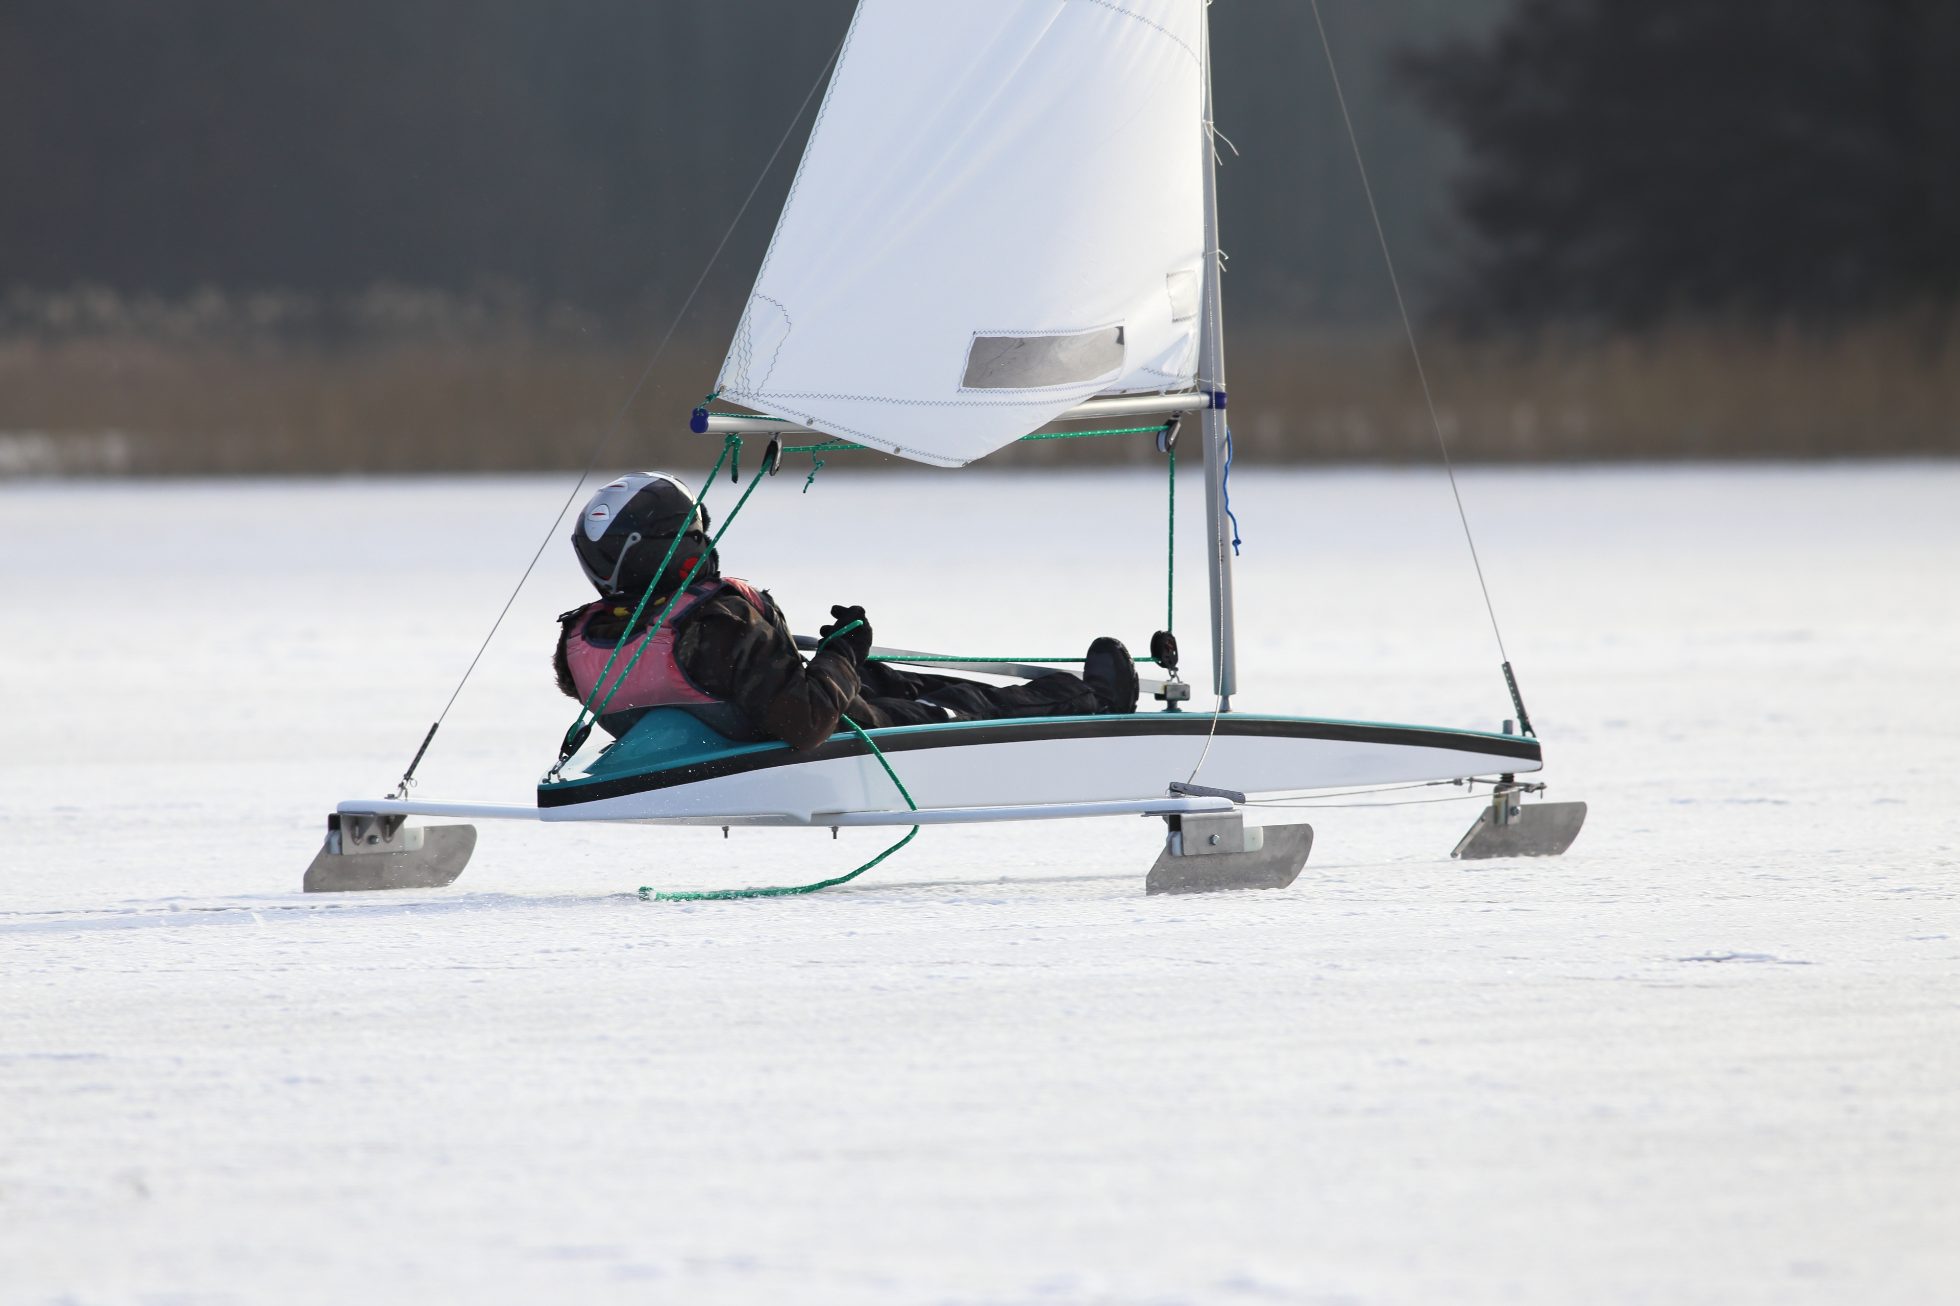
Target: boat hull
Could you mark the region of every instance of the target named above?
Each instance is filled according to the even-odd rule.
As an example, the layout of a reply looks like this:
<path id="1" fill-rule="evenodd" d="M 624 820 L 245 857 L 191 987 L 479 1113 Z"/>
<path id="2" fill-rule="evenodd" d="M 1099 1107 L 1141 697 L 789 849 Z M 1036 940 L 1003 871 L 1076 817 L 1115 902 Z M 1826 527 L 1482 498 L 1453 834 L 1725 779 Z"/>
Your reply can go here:
<path id="1" fill-rule="evenodd" d="M 1217 718 L 1197 713 L 1152 713 L 899 727 L 869 732 L 918 807 L 963 809 L 1162 798 L 1173 781 L 1192 781 L 1254 795 L 1537 771 L 1543 764 L 1537 739 L 1467 731 L 1235 713 Z M 629 734 L 580 777 L 540 786 L 539 815 L 546 820 L 600 820 L 692 824 L 826 824 L 839 815 L 906 812 L 906 802 L 875 756 L 853 735 L 840 735 L 804 754 L 779 744 L 739 745 L 658 760 L 634 752 Z"/>

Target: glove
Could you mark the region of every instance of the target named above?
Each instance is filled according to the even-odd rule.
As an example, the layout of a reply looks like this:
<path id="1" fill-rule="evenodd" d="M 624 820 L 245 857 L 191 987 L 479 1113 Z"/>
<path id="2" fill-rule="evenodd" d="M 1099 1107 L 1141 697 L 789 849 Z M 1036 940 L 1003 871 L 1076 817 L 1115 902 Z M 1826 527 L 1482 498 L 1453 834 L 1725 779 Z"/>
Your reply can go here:
<path id="1" fill-rule="evenodd" d="M 834 606 L 830 609 L 834 622 L 819 629 L 819 637 L 827 639 L 835 632 L 855 621 L 862 623 L 824 646 L 829 649 L 835 649 L 848 655 L 855 664 L 861 665 L 870 652 L 873 642 L 873 634 L 862 606 Z"/>

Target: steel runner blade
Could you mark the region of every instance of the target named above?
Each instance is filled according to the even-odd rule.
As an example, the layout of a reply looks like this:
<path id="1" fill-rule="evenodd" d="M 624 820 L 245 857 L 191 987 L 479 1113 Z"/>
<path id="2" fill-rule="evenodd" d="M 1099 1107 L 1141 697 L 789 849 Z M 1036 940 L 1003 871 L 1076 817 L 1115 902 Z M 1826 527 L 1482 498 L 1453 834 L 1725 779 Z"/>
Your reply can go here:
<path id="1" fill-rule="evenodd" d="M 1578 836 L 1587 814 L 1587 804 L 1583 802 L 1540 802 L 1520 805 L 1508 823 L 1498 823 L 1487 806 L 1453 850 L 1452 857 L 1466 859 L 1553 856 L 1563 854 Z"/>
<path id="2" fill-rule="evenodd" d="M 1264 826 L 1264 846 L 1255 851 L 1225 854 L 1182 856 L 1174 855 L 1167 846 L 1159 855 L 1146 878 L 1147 894 L 1193 893 L 1245 889 L 1272 889 L 1288 887 L 1299 876 L 1310 854 L 1314 832 L 1309 824 Z"/>
<path id="3" fill-rule="evenodd" d="M 474 825 L 460 824 L 423 827 L 419 847 L 381 851 L 340 852 L 338 830 L 331 833 L 304 875 L 303 886 L 305 893 L 440 888 L 455 882 L 473 854 L 477 833 Z"/>

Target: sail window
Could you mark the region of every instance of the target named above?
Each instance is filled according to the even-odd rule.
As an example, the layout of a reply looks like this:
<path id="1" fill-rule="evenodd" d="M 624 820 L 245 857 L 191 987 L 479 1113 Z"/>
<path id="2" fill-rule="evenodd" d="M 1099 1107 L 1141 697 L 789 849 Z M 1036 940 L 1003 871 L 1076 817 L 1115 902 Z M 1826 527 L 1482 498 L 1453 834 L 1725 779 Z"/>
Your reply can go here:
<path id="1" fill-rule="evenodd" d="M 1196 317 L 1199 311 L 1201 292 L 1200 278 L 1197 272 L 1187 270 L 1169 273 L 1167 277 L 1167 290 L 1171 307 L 1171 321 L 1176 322 L 1188 321 Z"/>
<path id="2" fill-rule="evenodd" d="M 1076 333 L 1028 335 L 975 335 L 969 347 L 962 389 L 1030 389 L 1091 382 L 1122 369 L 1124 358 L 1124 331 L 1121 325 Z"/>

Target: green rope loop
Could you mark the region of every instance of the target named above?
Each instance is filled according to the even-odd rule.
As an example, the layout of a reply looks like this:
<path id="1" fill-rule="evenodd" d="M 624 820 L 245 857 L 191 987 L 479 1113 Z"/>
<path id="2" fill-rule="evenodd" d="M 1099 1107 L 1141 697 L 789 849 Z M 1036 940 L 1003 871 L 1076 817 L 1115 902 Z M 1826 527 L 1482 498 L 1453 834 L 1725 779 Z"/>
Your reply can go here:
<path id="1" fill-rule="evenodd" d="M 656 891 L 650 886 L 640 886 L 638 893 L 641 901 L 719 901 L 805 895 L 851 881 L 884 861 L 909 843 L 923 828 L 914 824 L 903 837 L 860 866 L 845 874 L 805 885 L 701 891 Z M 917 812 L 918 806 L 876 743 L 857 723 L 847 716 L 839 716 L 840 723 L 848 727 L 871 752 L 906 802 L 908 809 Z M 854 621 L 842 627 L 826 638 L 825 643 L 859 626 L 862 622 Z"/>
<path id="2" fill-rule="evenodd" d="M 843 875 L 805 885 L 698 891 L 656 891 L 650 886 L 641 886 L 638 891 L 640 900 L 662 902 L 718 901 L 807 895 L 851 881 L 884 861 L 909 843 L 923 828 L 915 825 L 899 840 L 862 865 Z"/>

